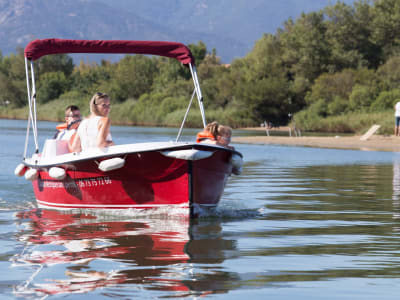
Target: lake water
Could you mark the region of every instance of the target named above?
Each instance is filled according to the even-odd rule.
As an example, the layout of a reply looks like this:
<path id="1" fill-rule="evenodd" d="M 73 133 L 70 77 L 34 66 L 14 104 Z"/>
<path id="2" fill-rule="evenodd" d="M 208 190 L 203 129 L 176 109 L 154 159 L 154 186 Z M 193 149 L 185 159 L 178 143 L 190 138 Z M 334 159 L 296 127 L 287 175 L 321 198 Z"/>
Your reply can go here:
<path id="1" fill-rule="evenodd" d="M 236 144 L 235 148 L 244 154 L 245 162 L 243 175 L 230 178 L 219 207 L 215 213 L 192 220 L 174 212 L 154 214 L 104 214 L 90 215 L 79 212 L 67 213 L 37 209 L 31 185 L 26 179 L 14 177 L 13 170 L 22 158 L 26 125 L 26 121 L 0 120 L 0 265 L 0 299 L 129 299 L 170 298 L 259 299 L 398 299 L 400 288 L 400 153 L 374 152 L 265 145 Z M 112 127 L 112 133 L 116 143 L 174 140 L 178 129 L 119 127 Z M 53 134 L 55 123 L 39 122 L 40 145 Z M 196 130 L 184 130 L 183 140 L 193 140 Z M 246 132 L 235 131 L 236 136 Z"/>

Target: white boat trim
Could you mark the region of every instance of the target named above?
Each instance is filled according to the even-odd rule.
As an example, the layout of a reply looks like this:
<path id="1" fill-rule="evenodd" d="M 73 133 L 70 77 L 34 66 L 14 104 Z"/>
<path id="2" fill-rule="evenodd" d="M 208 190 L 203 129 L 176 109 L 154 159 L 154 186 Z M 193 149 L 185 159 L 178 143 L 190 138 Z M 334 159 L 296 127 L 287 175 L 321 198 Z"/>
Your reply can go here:
<path id="1" fill-rule="evenodd" d="M 36 199 L 39 208 L 59 208 L 64 209 L 95 208 L 93 209 L 100 208 L 126 208 L 145 209 L 152 208 L 169 207 L 174 206 L 172 207 L 183 208 L 189 208 L 189 203 L 177 204 L 151 204 L 147 205 L 143 204 L 129 205 L 117 205 L 113 204 L 107 205 L 101 204 L 103 205 L 89 204 L 80 204 L 78 205 L 74 204 L 54 203 L 43 201 Z"/>
<path id="2" fill-rule="evenodd" d="M 88 160 L 94 160 L 102 158 L 120 156 L 122 157 L 128 154 L 136 153 L 140 156 L 140 153 L 155 151 L 176 151 L 185 150 L 179 148 L 185 148 L 192 147 L 198 149 L 203 149 L 213 151 L 218 149 L 236 153 L 241 156 L 240 153 L 217 145 L 181 142 L 175 142 L 171 141 L 169 142 L 162 142 L 140 143 L 116 145 L 104 148 L 95 148 L 84 151 L 46 157 L 35 154 L 30 158 L 25 159 L 24 164 L 34 168 L 40 167 L 44 168 L 53 166 L 57 166 L 65 164 Z"/>

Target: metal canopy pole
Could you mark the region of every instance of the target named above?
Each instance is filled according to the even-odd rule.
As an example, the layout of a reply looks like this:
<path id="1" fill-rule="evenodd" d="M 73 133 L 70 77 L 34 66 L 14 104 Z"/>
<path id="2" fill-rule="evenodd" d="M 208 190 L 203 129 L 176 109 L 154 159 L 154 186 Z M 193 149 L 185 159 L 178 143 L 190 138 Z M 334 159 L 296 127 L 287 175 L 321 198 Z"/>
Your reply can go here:
<path id="1" fill-rule="evenodd" d="M 27 150 L 29 137 L 30 128 L 30 124 L 32 116 L 31 103 L 30 91 L 29 76 L 29 72 L 28 61 L 26 57 L 25 58 L 25 66 L 26 78 L 27 90 L 28 102 L 29 110 L 27 126 L 26 134 L 24 151 L 23 158 L 25 159 L 27 154 Z"/>
<path id="2" fill-rule="evenodd" d="M 31 102 L 33 103 L 33 107 L 32 126 L 32 130 L 33 132 L 35 145 L 36 149 L 35 153 L 38 153 L 39 151 L 37 133 L 37 120 L 36 101 L 36 92 L 35 83 L 34 70 L 33 61 L 31 61 L 31 75 L 32 89 L 32 93 Z"/>
<path id="3" fill-rule="evenodd" d="M 205 129 L 206 125 L 206 121 L 204 109 L 203 104 L 203 99 L 199 83 L 195 66 L 191 64 L 189 64 L 189 66 L 193 80 L 197 97 L 201 114 L 202 118 L 203 126 Z"/>

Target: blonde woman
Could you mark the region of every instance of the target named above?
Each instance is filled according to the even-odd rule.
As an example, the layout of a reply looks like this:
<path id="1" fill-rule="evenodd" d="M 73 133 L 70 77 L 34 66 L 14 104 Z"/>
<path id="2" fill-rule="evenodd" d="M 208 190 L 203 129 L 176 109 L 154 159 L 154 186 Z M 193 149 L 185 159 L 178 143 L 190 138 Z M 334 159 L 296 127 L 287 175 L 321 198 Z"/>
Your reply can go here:
<path id="1" fill-rule="evenodd" d="M 100 148 L 106 147 L 114 145 L 110 132 L 111 119 L 108 116 L 111 108 L 110 99 L 108 95 L 104 93 L 96 93 L 90 101 L 90 116 L 82 121 L 78 129 L 77 137 L 72 145 L 73 151 L 79 152 L 87 149 L 99 147 Z"/>

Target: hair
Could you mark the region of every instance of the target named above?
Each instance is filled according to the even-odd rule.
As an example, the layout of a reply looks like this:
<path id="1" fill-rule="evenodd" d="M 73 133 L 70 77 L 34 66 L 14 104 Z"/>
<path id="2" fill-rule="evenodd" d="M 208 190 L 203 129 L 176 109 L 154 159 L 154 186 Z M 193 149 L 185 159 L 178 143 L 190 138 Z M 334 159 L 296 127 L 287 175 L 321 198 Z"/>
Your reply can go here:
<path id="1" fill-rule="evenodd" d="M 80 110 L 78 106 L 72 105 L 68 106 L 65 110 L 65 117 L 69 117 L 69 115 L 75 111 Z"/>
<path id="2" fill-rule="evenodd" d="M 109 97 L 106 93 L 96 92 L 92 98 L 91 98 L 89 106 L 90 106 L 90 112 L 95 115 L 97 116 L 101 114 L 99 112 L 96 105 L 101 103 L 99 103 L 100 100 L 109 99 Z"/>
<path id="3" fill-rule="evenodd" d="M 217 130 L 217 134 L 218 136 L 229 135 L 231 136 L 232 134 L 232 128 L 228 126 L 223 125 L 219 125 Z"/>
<path id="4" fill-rule="evenodd" d="M 231 127 L 219 124 L 217 121 L 214 121 L 206 125 L 205 131 L 207 131 L 211 133 L 215 138 L 218 136 L 220 136 L 226 134 L 232 135 L 232 131 Z"/>
<path id="5" fill-rule="evenodd" d="M 214 121 L 213 122 L 206 125 L 205 130 L 206 131 L 210 132 L 212 135 L 216 138 L 218 134 L 218 127 L 220 126 L 218 122 Z"/>

